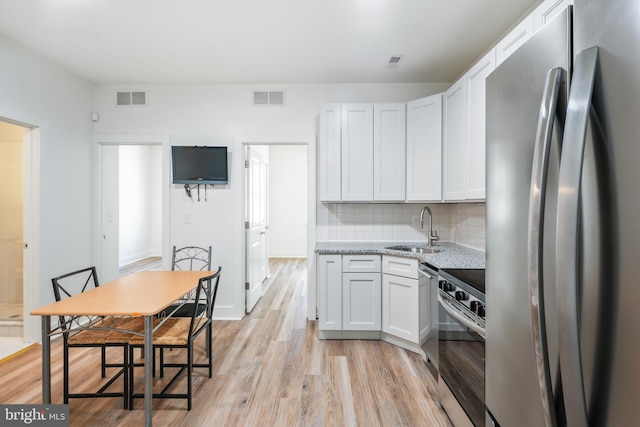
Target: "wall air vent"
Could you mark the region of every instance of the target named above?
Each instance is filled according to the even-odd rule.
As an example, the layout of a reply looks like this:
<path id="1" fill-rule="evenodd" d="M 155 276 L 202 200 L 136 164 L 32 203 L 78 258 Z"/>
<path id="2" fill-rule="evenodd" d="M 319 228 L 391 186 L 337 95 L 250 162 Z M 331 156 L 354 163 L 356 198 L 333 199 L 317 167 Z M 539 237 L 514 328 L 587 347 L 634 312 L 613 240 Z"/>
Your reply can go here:
<path id="1" fill-rule="evenodd" d="M 269 105 L 274 106 L 281 106 L 285 105 L 285 91 L 253 91 L 253 106 L 267 106 Z"/>
<path id="2" fill-rule="evenodd" d="M 148 106 L 148 96 L 147 92 L 143 91 L 118 91 L 116 94 L 116 106 Z"/>

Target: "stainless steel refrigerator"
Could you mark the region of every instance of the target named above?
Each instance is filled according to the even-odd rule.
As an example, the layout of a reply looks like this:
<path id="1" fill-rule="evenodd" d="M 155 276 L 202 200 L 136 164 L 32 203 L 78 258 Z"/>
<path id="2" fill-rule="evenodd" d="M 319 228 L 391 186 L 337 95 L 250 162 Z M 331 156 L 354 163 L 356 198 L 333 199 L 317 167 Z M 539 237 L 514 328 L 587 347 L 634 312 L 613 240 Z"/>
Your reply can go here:
<path id="1" fill-rule="evenodd" d="M 573 426 L 638 426 L 640 374 L 640 242 L 640 0 L 575 0 L 575 5 L 552 20 L 503 63 L 487 78 L 487 97 L 486 392 L 487 424 L 504 427 Z"/>

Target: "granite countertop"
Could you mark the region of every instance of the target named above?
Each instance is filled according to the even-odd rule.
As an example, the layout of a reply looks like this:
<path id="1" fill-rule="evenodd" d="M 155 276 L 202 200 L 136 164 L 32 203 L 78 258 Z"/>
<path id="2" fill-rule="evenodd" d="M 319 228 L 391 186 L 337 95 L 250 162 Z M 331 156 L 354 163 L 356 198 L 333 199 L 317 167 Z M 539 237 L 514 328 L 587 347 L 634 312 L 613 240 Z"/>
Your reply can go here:
<path id="1" fill-rule="evenodd" d="M 442 250 L 434 254 L 421 254 L 404 251 L 385 249 L 390 246 L 414 246 L 427 247 L 427 243 L 419 242 L 377 242 L 355 241 L 323 241 L 316 244 L 315 252 L 319 254 L 376 254 L 400 256 L 404 257 L 415 258 L 426 262 L 437 269 L 456 268 L 485 268 L 485 252 L 448 242 L 437 243 L 434 247 Z"/>

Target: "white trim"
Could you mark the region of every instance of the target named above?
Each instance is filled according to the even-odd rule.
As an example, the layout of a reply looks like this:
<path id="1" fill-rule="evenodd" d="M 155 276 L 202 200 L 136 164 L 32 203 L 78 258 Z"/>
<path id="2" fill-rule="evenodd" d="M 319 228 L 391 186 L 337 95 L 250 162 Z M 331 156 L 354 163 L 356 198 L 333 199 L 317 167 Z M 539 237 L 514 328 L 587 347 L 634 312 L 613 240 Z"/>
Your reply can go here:
<path id="1" fill-rule="evenodd" d="M 171 211 L 170 190 L 171 150 L 169 135 L 119 135 L 97 134 L 92 139 L 98 146 L 94 163 L 97 173 L 95 177 L 94 200 L 96 219 L 94 225 L 95 246 L 98 272 L 102 266 L 102 240 L 101 235 L 102 213 L 102 167 L 103 145 L 162 145 L 162 213 L 162 269 L 170 269 L 171 251 L 169 244 L 171 240 L 170 231 L 170 215 Z"/>
<path id="2" fill-rule="evenodd" d="M 307 145 L 307 169 L 308 179 L 307 202 L 308 221 L 307 234 L 307 313 L 310 320 L 316 320 L 316 306 L 315 257 L 314 253 L 316 242 L 316 134 L 304 134 L 302 135 L 235 135 L 233 150 L 236 154 L 233 158 L 235 163 L 233 169 L 233 185 L 237 188 L 234 192 L 234 216 L 236 223 L 234 230 L 233 244 L 234 258 L 240 260 L 233 265 L 235 281 L 233 300 L 237 318 L 243 318 L 245 310 L 245 262 L 244 215 L 245 209 L 244 180 L 245 145 Z"/>

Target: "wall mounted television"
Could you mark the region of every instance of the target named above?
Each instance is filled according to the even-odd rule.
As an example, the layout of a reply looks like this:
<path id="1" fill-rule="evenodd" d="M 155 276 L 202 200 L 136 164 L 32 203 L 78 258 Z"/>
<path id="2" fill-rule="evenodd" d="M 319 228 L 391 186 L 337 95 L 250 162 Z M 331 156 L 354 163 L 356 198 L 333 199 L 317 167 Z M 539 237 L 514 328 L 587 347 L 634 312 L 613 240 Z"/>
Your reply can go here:
<path id="1" fill-rule="evenodd" d="M 228 184 L 228 173 L 227 150 L 227 146 L 172 146 L 172 162 L 173 184 L 204 184 L 221 185 Z"/>

